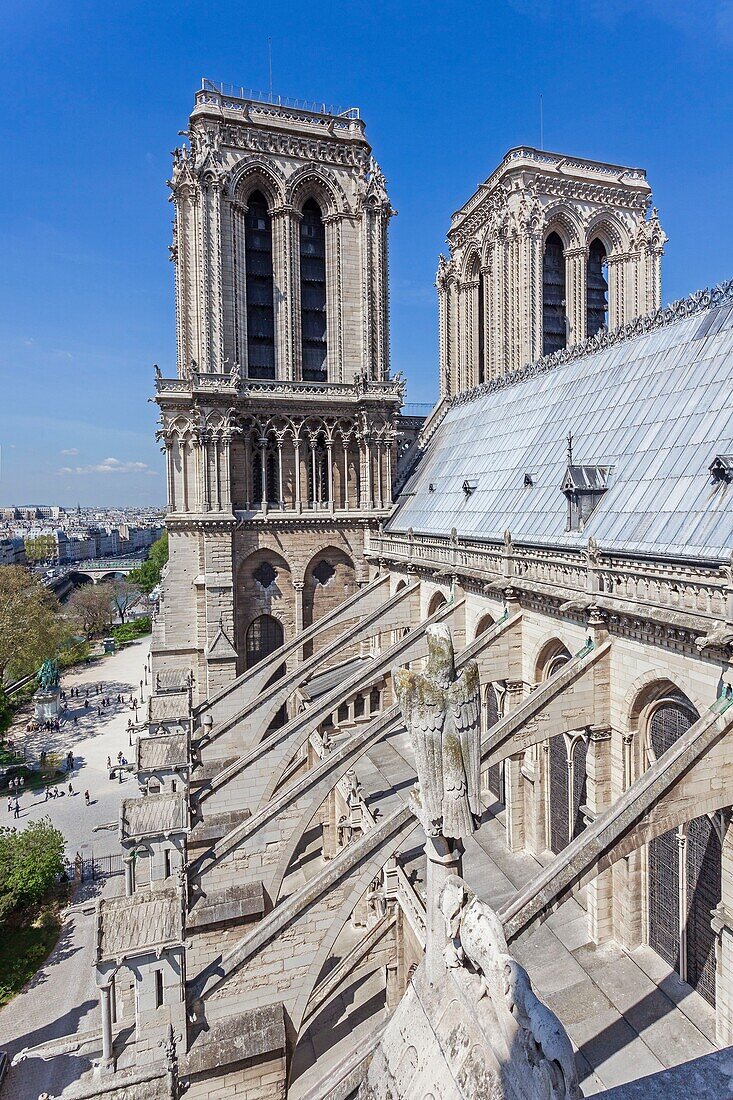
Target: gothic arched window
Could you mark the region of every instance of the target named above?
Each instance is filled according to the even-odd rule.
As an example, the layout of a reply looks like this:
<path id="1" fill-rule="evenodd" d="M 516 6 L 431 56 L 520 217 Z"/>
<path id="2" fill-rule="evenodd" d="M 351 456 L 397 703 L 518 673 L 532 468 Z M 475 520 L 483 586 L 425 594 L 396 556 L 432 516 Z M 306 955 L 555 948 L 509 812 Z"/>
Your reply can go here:
<path id="1" fill-rule="evenodd" d="M 565 258 L 563 244 L 558 234 L 553 232 L 546 239 L 543 260 L 543 355 L 550 354 L 566 346 L 567 341 L 566 320 Z"/>
<path id="2" fill-rule="evenodd" d="M 308 199 L 303 208 L 300 229 L 301 324 L 302 346 L 302 376 L 305 381 L 327 382 L 326 297 L 325 230 L 319 205 L 312 199 Z"/>
<path id="3" fill-rule="evenodd" d="M 607 258 L 605 247 L 597 237 L 590 243 L 588 255 L 587 282 L 587 308 L 586 331 L 587 337 L 591 337 L 607 324 L 608 301 L 607 297 L 608 285 L 605 273 Z"/>
<path id="4" fill-rule="evenodd" d="M 247 372 L 249 378 L 275 379 L 274 298 L 272 235 L 271 220 L 265 199 L 261 192 L 255 191 L 249 197 L 245 222 L 245 253 L 247 320 Z"/>
<path id="5" fill-rule="evenodd" d="M 252 667 L 282 645 L 284 640 L 284 633 L 282 624 L 273 616 L 265 614 L 255 619 L 248 628 L 246 634 L 246 668 Z"/>

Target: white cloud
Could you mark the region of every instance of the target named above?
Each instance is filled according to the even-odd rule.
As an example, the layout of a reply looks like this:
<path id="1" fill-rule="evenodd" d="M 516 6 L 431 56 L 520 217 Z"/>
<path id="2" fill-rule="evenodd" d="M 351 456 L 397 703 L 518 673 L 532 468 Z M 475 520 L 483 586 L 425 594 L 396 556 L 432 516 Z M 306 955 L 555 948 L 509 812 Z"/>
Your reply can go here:
<path id="1" fill-rule="evenodd" d="M 64 475 L 109 474 L 127 474 L 154 473 L 146 463 L 130 461 L 123 462 L 114 457 L 110 457 L 97 464 L 73 467 L 66 466 L 59 469 L 58 473 Z M 70 449 L 61 453 L 78 453 L 74 450 Z"/>
<path id="2" fill-rule="evenodd" d="M 75 456 L 79 454 L 78 448 L 73 448 L 62 449 L 60 453 L 66 456 Z"/>

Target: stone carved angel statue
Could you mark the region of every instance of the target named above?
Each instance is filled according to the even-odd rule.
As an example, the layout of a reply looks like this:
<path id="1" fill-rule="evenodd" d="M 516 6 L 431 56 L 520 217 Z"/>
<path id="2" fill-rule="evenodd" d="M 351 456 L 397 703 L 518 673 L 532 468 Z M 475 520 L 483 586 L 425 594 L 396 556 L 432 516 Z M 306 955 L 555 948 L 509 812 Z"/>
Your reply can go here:
<path id="1" fill-rule="evenodd" d="M 465 839 L 477 829 L 481 813 L 480 796 L 480 684 L 477 664 L 472 660 L 456 675 L 453 646 L 449 627 L 442 623 L 427 627 L 428 659 L 425 673 L 413 672 L 406 668 L 394 669 L 392 674 L 395 694 L 399 702 L 414 750 L 419 786 L 413 793 L 414 809 L 428 836 L 442 836 L 458 840 Z"/>

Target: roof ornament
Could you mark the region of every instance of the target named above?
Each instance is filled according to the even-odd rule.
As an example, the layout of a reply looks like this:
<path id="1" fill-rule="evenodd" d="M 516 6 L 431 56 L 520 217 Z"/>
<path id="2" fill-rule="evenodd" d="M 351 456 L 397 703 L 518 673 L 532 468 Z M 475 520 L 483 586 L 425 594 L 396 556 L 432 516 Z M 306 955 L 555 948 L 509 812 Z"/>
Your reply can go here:
<path id="1" fill-rule="evenodd" d="M 454 652 L 450 629 L 444 622 L 427 627 L 428 659 L 425 673 L 413 672 L 408 668 L 395 668 L 392 673 L 394 689 L 413 745 L 419 782 L 413 793 L 413 809 L 429 837 L 439 836 L 460 841 L 472 835 L 477 828 L 481 814 L 480 787 L 481 746 L 480 741 L 480 688 L 478 667 L 475 661 L 466 662 L 460 673 L 456 673 Z"/>
<path id="2" fill-rule="evenodd" d="M 573 464 L 573 452 L 572 448 L 573 442 L 572 432 L 569 432 L 567 438 L 567 462 L 569 466 Z"/>

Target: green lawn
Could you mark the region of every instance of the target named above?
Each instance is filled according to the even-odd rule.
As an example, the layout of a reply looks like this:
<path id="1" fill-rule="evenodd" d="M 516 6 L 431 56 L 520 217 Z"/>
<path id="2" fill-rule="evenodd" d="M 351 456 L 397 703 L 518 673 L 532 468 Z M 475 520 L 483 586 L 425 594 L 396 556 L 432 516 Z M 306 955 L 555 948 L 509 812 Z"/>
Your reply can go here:
<path id="1" fill-rule="evenodd" d="M 37 908 L 36 913 L 11 914 L 7 920 L 0 923 L 0 1008 L 16 996 L 42 965 L 58 941 L 61 929 L 60 908 L 68 899 L 67 889 L 64 888 Z"/>

